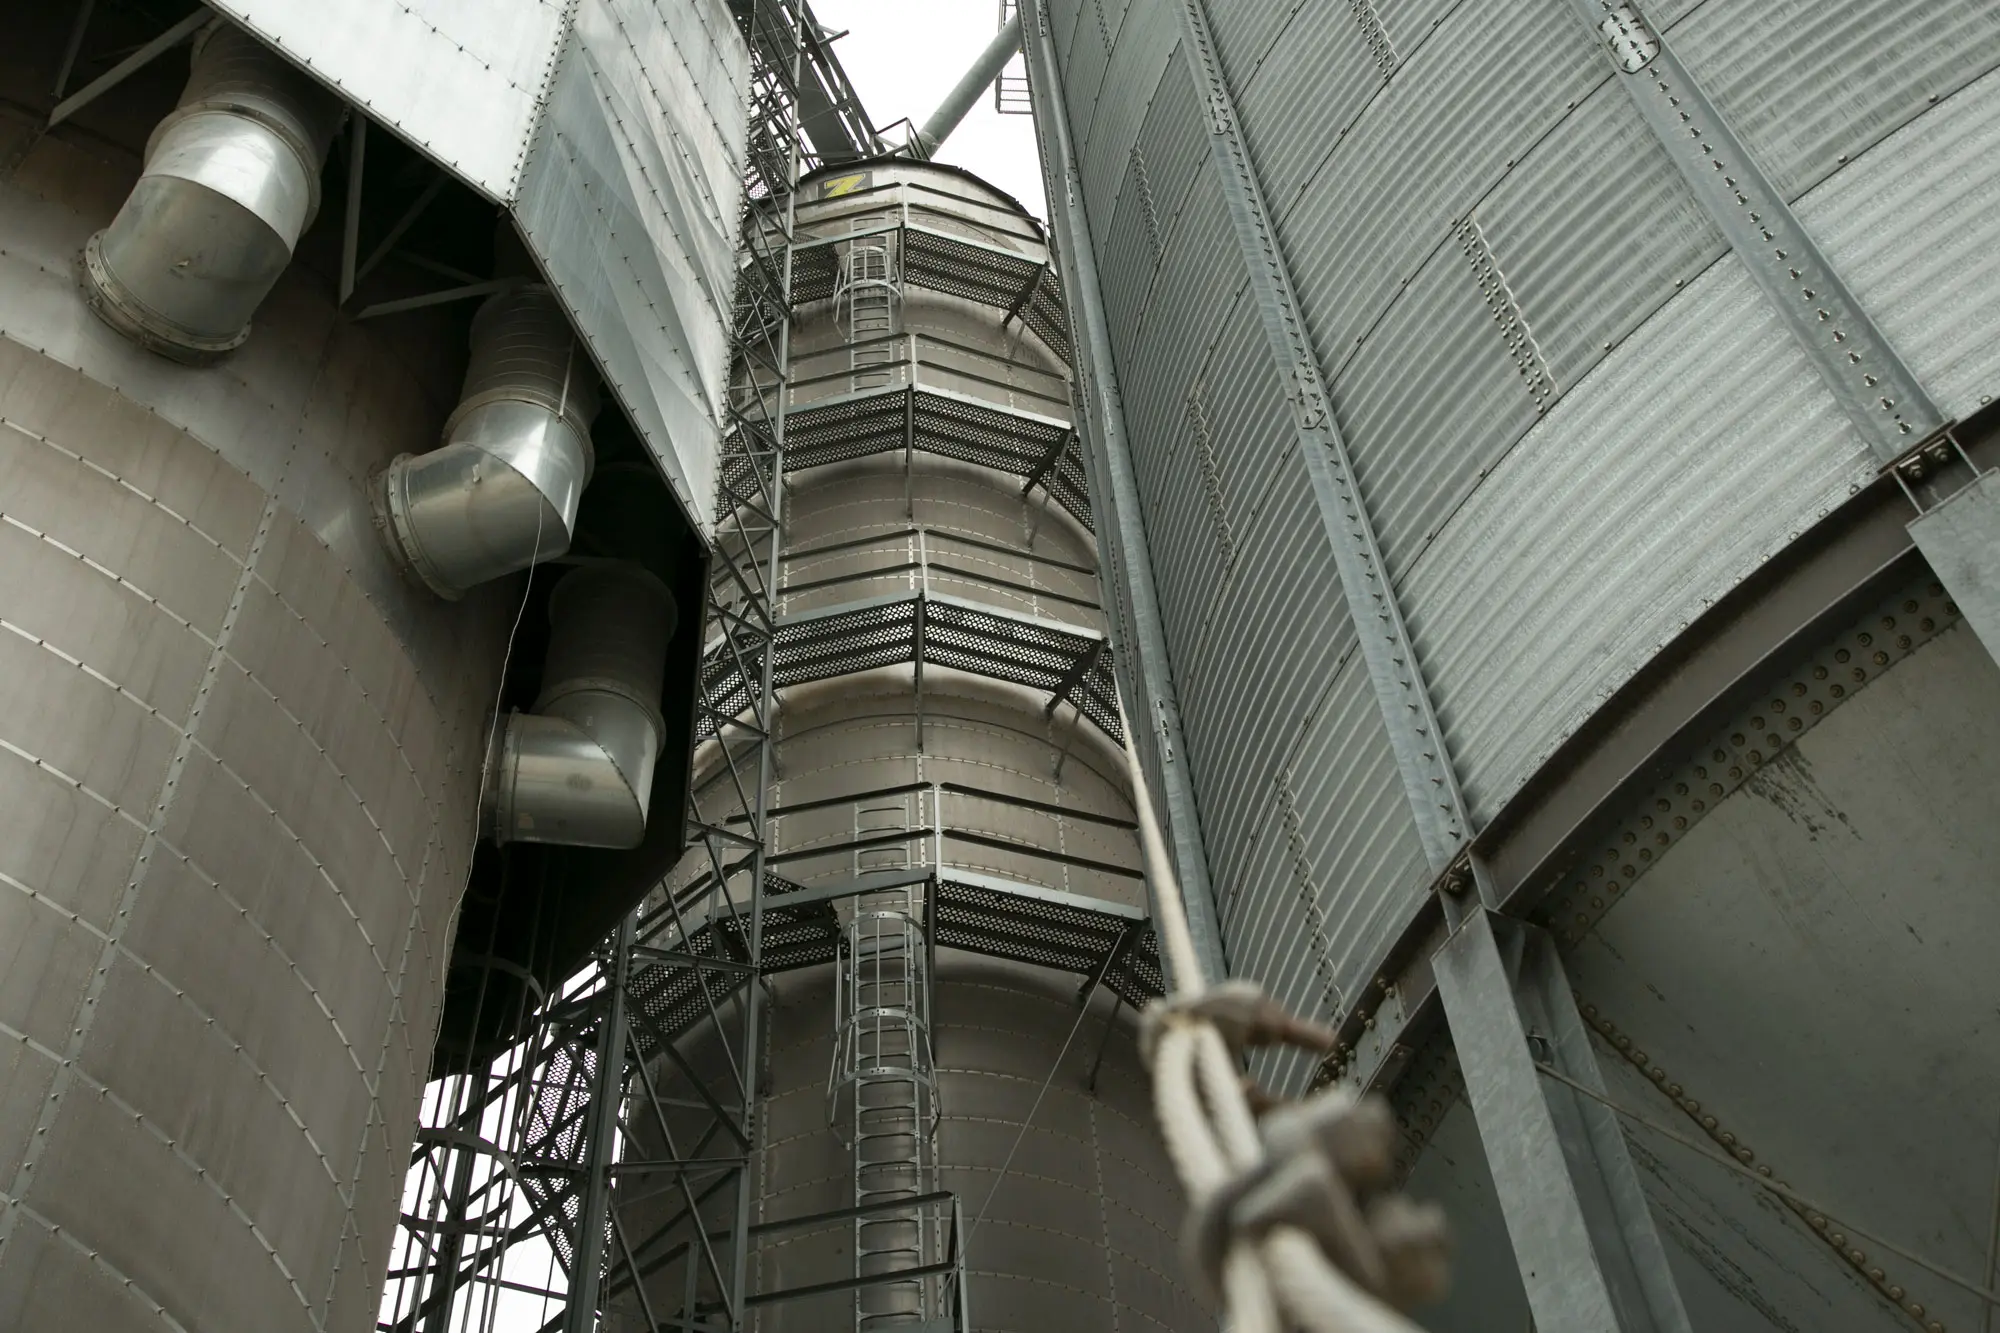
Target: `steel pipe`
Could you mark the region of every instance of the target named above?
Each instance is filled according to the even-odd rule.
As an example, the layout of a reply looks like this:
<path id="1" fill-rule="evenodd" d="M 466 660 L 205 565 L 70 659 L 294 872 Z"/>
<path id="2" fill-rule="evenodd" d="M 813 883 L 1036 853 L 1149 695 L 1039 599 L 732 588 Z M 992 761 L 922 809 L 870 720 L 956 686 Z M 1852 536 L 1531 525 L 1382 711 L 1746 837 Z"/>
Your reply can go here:
<path id="1" fill-rule="evenodd" d="M 1000 30 L 917 133 L 917 143 L 921 156 L 928 159 L 961 122 L 974 104 L 992 84 L 1012 57 L 1021 50 L 1022 35 L 1021 18 L 1018 11 Z"/>
<path id="2" fill-rule="evenodd" d="M 80 276 L 89 306 L 104 321 L 142 346 L 176 360 L 197 364 L 212 361 L 245 341 L 255 311 L 290 261 L 294 246 L 319 209 L 319 171 L 342 112 L 339 103 L 281 58 L 238 29 L 219 22 L 197 36 L 190 77 L 177 106 L 156 126 L 147 144 L 143 173 L 114 220 L 86 243 Z"/>
<path id="3" fill-rule="evenodd" d="M 496 842 L 534 842 L 609 848 L 635 847 L 644 837 L 654 774 L 665 732 L 659 708 L 666 652 L 678 618 L 673 596 L 657 578 L 631 565 L 609 564 L 578 567 L 557 584 L 549 606 L 552 632 L 541 691 L 531 712 L 510 715 L 488 758 L 486 822 Z"/>
<path id="4" fill-rule="evenodd" d="M 443 446 L 424 455 L 400 455 L 376 478 L 376 516 L 387 545 L 410 572 L 440 596 L 453 600 L 472 587 L 567 552 L 581 496 L 595 465 L 588 432 L 598 408 L 595 373 L 582 355 L 564 312 L 548 288 L 531 284 L 494 296 L 481 307 L 473 322 L 471 359 L 460 403 L 445 426 Z"/>

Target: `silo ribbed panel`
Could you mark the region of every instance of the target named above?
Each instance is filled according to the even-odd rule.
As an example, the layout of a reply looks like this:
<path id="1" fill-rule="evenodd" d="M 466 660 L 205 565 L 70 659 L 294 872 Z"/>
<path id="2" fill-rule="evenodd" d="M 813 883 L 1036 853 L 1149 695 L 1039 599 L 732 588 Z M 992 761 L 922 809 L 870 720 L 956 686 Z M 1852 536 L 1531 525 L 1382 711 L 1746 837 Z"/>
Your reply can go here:
<path id="1" fill-rule="evenodd" d="M 1476 819 L 1489 817 L 1557 744 L 1702 610 L 1771 557 L 1874 472 L 1864 445 L 1733 257 L 1716 265 L 1610 355 L 1508 454 L 1464 503 L 1404 580 L 1403 604 Z"/>
<path id="2" fill-rule="evenodd" d="M 1894 134 L 1798 201 L 1799 214 L 1817 231 L 1823 245 L 1949 415 L 1968 416 L 1989 398 L 2000 375 L 2000 251 L 1979 224 L 2000 210 L 2000 180 L 1992 166 L 2000 157 L 2000 72 L 1993 72 L 1942 101 L 1935 111 Z"/>
<path id="3" fill-rule="evenodd" d="M 2000 57 L 2000 10 L 1982 0 L 1849 0 L 1831 5 L 1799 0 L 1706 0 L 1668 32 L 1674 46 L 1782 192 L 1792 199 L 1931 106 L 1930 96 L 1944 97 L 1991 68 Z"/>

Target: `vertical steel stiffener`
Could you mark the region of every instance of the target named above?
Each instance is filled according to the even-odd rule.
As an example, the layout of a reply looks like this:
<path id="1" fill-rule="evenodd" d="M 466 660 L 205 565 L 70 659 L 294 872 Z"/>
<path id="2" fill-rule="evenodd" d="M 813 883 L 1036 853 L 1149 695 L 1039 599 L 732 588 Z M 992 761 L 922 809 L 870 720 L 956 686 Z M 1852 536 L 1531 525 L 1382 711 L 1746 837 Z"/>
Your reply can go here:
<path id="1" fill-rule="evenodd" d="M 1547 1330 L 1685 1330 L 1688 1322 L 1621 1139 L 1614 1133 L 1585 1140 L 1562 1132 L 1526 1036 L 1534 1024 L 1525 1011 L 1530 999 L 1506 969 L 1486 914 L 1496 896 L 1467 844 L 1471 832 L 1463 795 L 1341 436 L 1237 120 L 1236 108 L 1199 0 L 1180 0 L 1182 46 L 1205 112 L 1212 162 L 1272 358 L 1289 396 L 1301 456 L 1405 793 L 1429 866 L 1441 885 L 1469 882 L 1479 885 L 1478 905 L 1468 908 L 1453 891 L 1440 893 L 1455 931 L 1441 959 L 1441 991 L 1454 1032 L 1462 1042 L 1480 1044 L 1481 1060 L 1464 1064 L 1537 1319 Z M 1552 949 L 1537 953 L 1556 980 L 1536 993 L 1542 1006 L 1555 1005 L 1569 1026 L 1581 1028 Z M 1052 199 L 1075 199 L 1075 168 L 1065 161 L 1049 181 Z M 1052 87 L 1060 88 L 1046 23 L 1038 17 L 1035 34 Z M 1589 1199 L 1613 1199 L 1619 1227 L 1594 1226 Z M 1566 1052 L 1582 1078 L 1597 1079 L 1588 1043 Z M 1090 246 L 1087 228 L 1071 225 L 1064 238 L 1078 250 Z M 1523 1014 L 1511 1028 L 1481 1027 L 1494 1013 Z"/>

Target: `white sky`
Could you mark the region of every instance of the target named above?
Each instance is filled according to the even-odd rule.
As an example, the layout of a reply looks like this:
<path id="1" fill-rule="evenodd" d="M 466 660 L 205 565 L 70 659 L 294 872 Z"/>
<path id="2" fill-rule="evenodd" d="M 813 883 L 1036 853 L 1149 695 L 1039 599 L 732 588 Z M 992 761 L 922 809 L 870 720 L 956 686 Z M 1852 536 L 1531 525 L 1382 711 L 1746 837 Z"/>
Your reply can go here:
<path id="1" fill-rule="evenodd" d="M 813 0 L 813 11 L 826 28 L 850 33 L 833 47 L 875 125 L 884 126 L 906 116 L 921 125 L 999 28 L 998 0 Z M 1045 216 L 1042 185 L 1031 117 L 997 114 L 990 88 L 937 154 L 937 160 L 969 169 L 1017 198 L 1037 217 Z M 1009 73 L 1020 76 L 1022 60 L 1017 55 Z"/>

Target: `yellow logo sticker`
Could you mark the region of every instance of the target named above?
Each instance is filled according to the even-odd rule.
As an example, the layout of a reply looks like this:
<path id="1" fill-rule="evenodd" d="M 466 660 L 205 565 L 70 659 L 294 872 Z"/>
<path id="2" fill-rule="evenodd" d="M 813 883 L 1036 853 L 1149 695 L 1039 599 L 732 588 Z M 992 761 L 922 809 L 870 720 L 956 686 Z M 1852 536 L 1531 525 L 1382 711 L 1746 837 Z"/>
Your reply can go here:
<path id="1" fill-rule="evenodd" d="M 869 173 L 860 173 L 852 175 L 834 178 L 821 182 L 821 198 L 830 198 L 842 196 L 864 186 L 869 179 Z"/>

